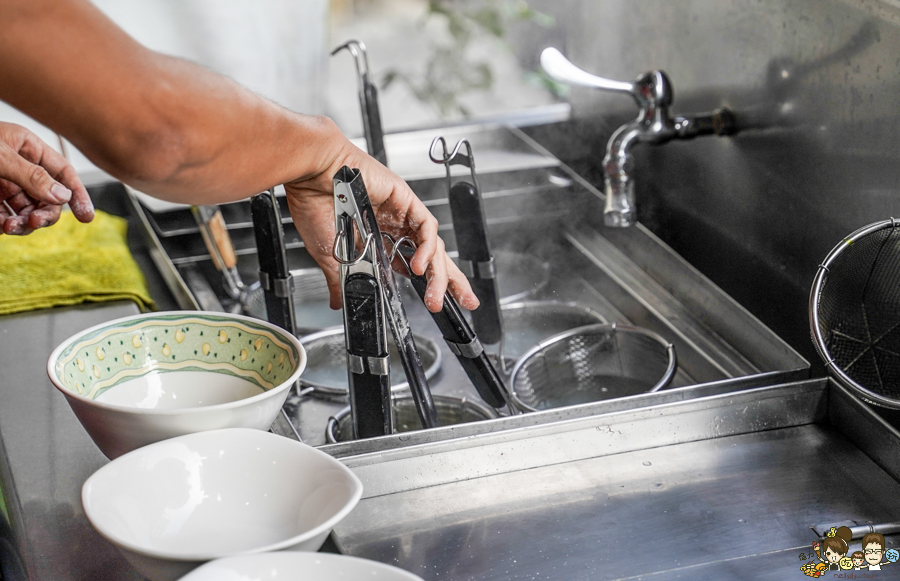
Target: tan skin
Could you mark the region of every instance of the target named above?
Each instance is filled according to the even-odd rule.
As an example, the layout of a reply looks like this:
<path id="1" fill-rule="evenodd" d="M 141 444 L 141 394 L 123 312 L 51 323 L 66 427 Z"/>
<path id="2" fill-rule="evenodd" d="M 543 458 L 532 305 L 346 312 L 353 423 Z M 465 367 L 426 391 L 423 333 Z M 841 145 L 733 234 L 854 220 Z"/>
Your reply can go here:
<path id="1" fill-rule="evenodd" d="M 333 309 L 340 306 L 339 280 L 331 252 L 334 235 L 332 177 L 342 165 L 361 169 L 382 230 L 397 237 L 410 236 L 419 246 L 411 264 L 414 271 L 430 278 L 426 304 L 431 311 L 440 311 L 446 289 L 468 310 L 479 305 L 465 277 L 449 258 L 437 233 L 437 222 L 404 181 L 349 142 L 330 119 L 293 113 L 202 67 L 145 49 L 121 30 L 87 0 L 0 0 L 0 63 L 0 98 L 66 137 L 103 170 L 138 189 L 167 200 L 193 204 L 212 204 L 242 199 L 278 184 L 285 184 L 290 213 L 309 251 L 327 275 Z M 80 221 L 90 221 L 92 214 L 89 198 L 69 165 L 50 154 L 50 147 L 31 145 L 41 152 L 16 150 L 19 156 L 46 169 L 47 177 L 42 187 L 9 177 L 10 153 L 0 145 L 0 187 L 0 200 L 14 198 L 11 207 L 20 216 L 8 217 L 0 208 L 0 223 L 7 234 L 21 234 L 55 222 L 64 197 Z M 15 150 L 1 134 L 12 126 L 0 124 L 0 140 Z M 56 182 L 65 188 L 49 191 Z"/>

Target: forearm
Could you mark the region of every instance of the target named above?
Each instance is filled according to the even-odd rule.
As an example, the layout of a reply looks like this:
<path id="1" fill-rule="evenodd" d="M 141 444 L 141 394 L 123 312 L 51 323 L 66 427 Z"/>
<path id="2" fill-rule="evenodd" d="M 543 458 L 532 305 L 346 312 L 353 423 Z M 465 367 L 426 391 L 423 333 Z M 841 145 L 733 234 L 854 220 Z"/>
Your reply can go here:
<path id="1" fill-rule="evenodd" d="M 123 33 L 93 6 L 84 0 L 34 0 L 30 2 L 0 1 L 0 21 L 4 21 L 4 34 L 0 40 L 0 53 L 20 56 L 0 70 L 0 97 L 72 140 L 93 162 L 121 180 L 161 197 L 192 203 L 209 203 L 241 198 L 286 181 L 308 176 L 318 168 L 330 166 L 329 160 L 346 141 L 328 120 L 294 114 L 199 66 L 149 51 Z"/>

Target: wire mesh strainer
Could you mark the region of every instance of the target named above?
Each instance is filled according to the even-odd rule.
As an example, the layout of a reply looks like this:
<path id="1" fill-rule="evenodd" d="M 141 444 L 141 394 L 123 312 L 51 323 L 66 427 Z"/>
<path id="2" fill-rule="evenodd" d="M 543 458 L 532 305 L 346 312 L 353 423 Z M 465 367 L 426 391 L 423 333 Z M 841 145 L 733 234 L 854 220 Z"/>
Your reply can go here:
<path id="1" fill-rule="evenodd" d="M 818 269 L 810 296 L 810 322 L 813 341 L 820 355 L 838 381 L 869 403 L 900 410 L 900 223 L 892 218 L 859 229 L 840 242 L 828 255 Z"/>
<path id="2" fill-rule="evenodd" d="M 342 401 L 346 401 L 348 394 L 347 354 L 343 327 L 332 327 L 300 338 L 307 355 L 307 365 L 299 380 L 301 388 L 313 388 L 308 394 L 321 398 Z M 442 354 L 437 344 L 431 339 L 414 333 L 413 336 L 422 362 L 426 379 L 430 380 L 439 372 L 442 362 Z M 393 342 L 389 342 L 389 349 L 391 376 L 391 390 L 395 393 L 408 390 L 409 385 L 403 372 L 399 355 Z"/>
<path id="3" fill-rule="evenodd" d="M 292 270 L 293 288 L 292 298 L 294 302 L 298 335 L 300 336 L 323 329 L 343 324 L 342 311 L 330 309 L 330 295 L 324 273 L 318 268 L 309 268 L 305 269 Z M 264 291 L 255 282 L 256 290 L 250 292 L 246 301 L 245 310 L 250 315 L 267 321 Z"/>
<path id="4" fill-rule="evenodd" d="M 613 324 L 600 324 L 573 329 L 545 340 L 525 354 L 513 369 L 511 382 L 514 402 L 526 411 L 535 411 L 579 404 L 656 391 L 669 384 L 674 375 L 677 362 L 674 346 L 650 330 Z"/>

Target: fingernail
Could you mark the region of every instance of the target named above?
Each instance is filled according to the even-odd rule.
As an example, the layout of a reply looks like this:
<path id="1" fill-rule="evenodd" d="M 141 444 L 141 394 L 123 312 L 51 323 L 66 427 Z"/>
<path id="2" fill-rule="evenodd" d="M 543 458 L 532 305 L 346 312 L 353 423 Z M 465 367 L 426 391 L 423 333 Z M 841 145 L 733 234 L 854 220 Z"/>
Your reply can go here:
<path id="1" fill-rule="evenodd" d="M 60 184 L 57 183 L 52 186 L 50 190 L 50 194 L 59 204 L 66 203 L 71 199 L 71 191 Z"/>

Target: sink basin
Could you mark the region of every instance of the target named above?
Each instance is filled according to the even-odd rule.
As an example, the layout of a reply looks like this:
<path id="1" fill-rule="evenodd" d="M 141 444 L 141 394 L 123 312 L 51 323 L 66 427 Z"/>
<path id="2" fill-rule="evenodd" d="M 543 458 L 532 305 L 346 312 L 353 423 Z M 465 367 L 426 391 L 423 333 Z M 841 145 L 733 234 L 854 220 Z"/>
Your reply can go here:
<path id="1" fill-rule="evenodd" d="M 456 247 L 447 198 L 447 182 L 443 167 L 428 160 L 428 148 L 434 136 L 443 135 L 451 145 L 465 136 L 472 144 L 494 252 L 509 252 L 533 258 L 536 264 L 549 264 L 549 273 L 523 268 L 515 272 L 532 276 L 539 289 L 527 299 L 573 302 L 599 314 L 603 320 L 649 329 L 675 345 L 679 366 L 668 390 L 701 384 L 721 385 L 735 390 L 806 378 L 810 365 L 776 335 L 640 224 L 628 229 L 608 229 L 602 226 L 603 194 L 514 127 L 479 125 L 389 135 L 385 138 L 390 166 L 406 179 L 441 223 L 439 232 L 453 257 Z M 154 250 L 151 254 L 184 308 L 196 308 L 201 298 L 210 309 L 228 309 L 229 301 L 188 211 L 152 212 L 133 197 L 133 204 Z M 409 289 L 402 296 L 414 331 L 437 340 L 443 352 L 444 368 L 430 383 L 434 394 L 477 399 L 477 394 L 442 339 L 428 312 Z M 339 411 L 343 403 L 293 395 L 287 399 L 284 410 L 305 442 L 324 445 L 324 429 L 330 417 Z M 475 435 L 483 424 L 485 430 L 503 430 L 508 418 L 425 431 L 421 437 L 397 434 L 370 442 L 364 441 L 331 445 L 342 454 L 405 446 L 413 442 L 450 438 L 463 431 Z M 238 252 L 239 270 L 247 282 L 257 280 L 257 262 L 248 201 L 226 205 L 222 210 Z M 315 267 L 282 204 L 282 211 L 289 267 L 295 270 Z"/>

